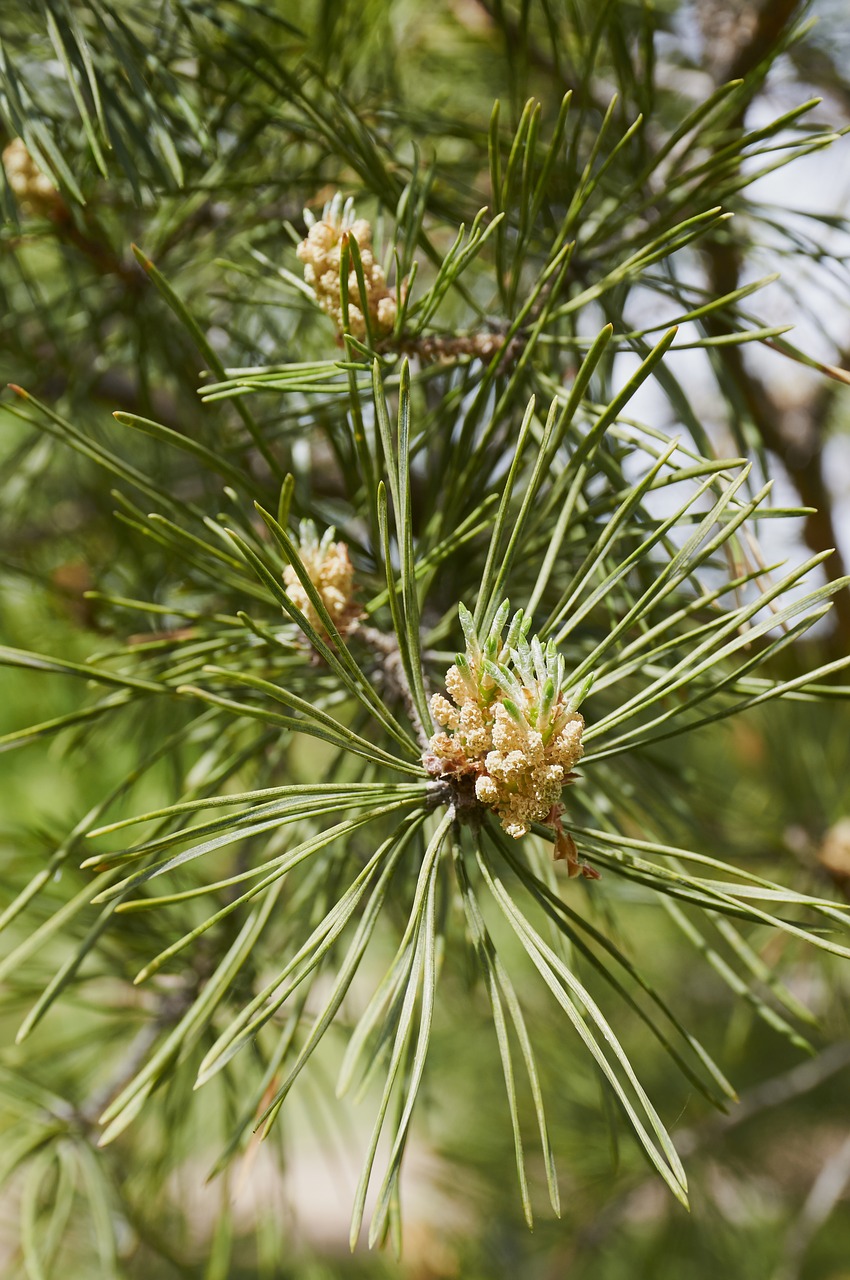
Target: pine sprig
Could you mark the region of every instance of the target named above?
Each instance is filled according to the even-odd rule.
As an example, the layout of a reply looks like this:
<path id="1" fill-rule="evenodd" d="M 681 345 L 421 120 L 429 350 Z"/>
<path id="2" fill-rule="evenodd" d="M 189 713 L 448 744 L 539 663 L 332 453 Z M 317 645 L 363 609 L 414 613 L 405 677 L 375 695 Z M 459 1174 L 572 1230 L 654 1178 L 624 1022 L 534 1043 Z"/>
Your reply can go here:
<path id="1" fill-rule="evenodd" d="M 736 1091 L 688 1008 L 625 939 L 636 912 L 655 913 L 753 1016 L 797 1048 L 810 1048 L 815 1016 L 760 953 L 764 933 L 843 963 L 849 955 L 847 902 L 776 867 L 768 876 L 716 839 L 678 759 L 736 714 L 775 702 L 845 701 L 847 656 L 809 659 L 812 638 L 847 579 L 811 586 L 827 552 L 776 565 L 758 546 L 767 520 L 806 517 L 807 506 L 777 506 L 751 465 L 767 452 L 735 418 L 735 459 L 718 454 L 676 353 L 699 347 L 714 361 L 756 343 L 823 368 L 752 307 L 777 274 L 712 290 L 698 265 L 720 245 L 741 256 L 769 215 L 749 189 L 754 179 L 834 141 L 807 101 L 754 128 L 744 122 L 757 70 L 696 101 L 659 94 L 653 39 L 660 16 L 628 6 L 572 4 L 569 35 L 552 7 L 487 6 L 511 92 L 492 113 L 379 97 L 382 51 L 339 19 L 312 62 L 310 37 L 267 5 L 175 2 L 125 15 L 100 2 L 76 10 L 53 0 L 26 12 L 0 63 L 0 114 L 30 164 L 8 170 L 10 221 L 0 291 L 27 326 L 5 323 L 16 381 L 3 411 L 26 436 L 3 479 L 4 509 L 28 536 L 56 500 L 55 458 L 68 458 L 82 513 L 73 537 L 98 570 L 87 596 L 99 634 L 72 646 L 3 644 L 0 665 L 75 692 L 0 738 L 4 752 L 55 737 L 73 758 L 103 761 L 109 779 L 37 865 L 14 860 L 0 925 L 11 941 L 1 964 L 22 1046 L 0 1073 L 0 1093 L 17 1111 L 0 1178 L 21 1176 L 21 1248 L 29 1275 L 55 1273 L 79 1201 L 90 1220 L 101 1274 L 118 1274 L 110 1144 L 173 1116 L 172 1149 L 210 1152 L 192 1117 L 214 1115 L 218 1175 L 260 1135 L 274 1142 L 282 1112 L 336 1061 L 342 1108 L 374 1095 L 375 1116 L 353 1202 L 352 1248 L 374 1192 L 369 1245 L 399 1236 L 401 1170 L 423 1102 L 458 957 L 468 953 L 493 1025 L 524 1219 L 532 1225 L 537 1192 L 527 1115 L 552 1210 L 561 1210 L 542 1006 L 572 1075 L 598 1080 L 641 1154 L 682 1204 L 688 1183 L 670 1128 L 676 1112 L 633 1051 L 632 1023 L 711 1106 L 728 1107 Z M 74 1073 L 59 1050 L 56 1089 L 26 1071 L 38 1035 L 99 994 L 110 980 L 104 1086 L 70 1104 Z M 47 577 L 63 536 L 49 529 L 11 568 Z M 106 424 L 89 405 L 103 368 L 130 371 Z M 783 253 L 812 257 L 812 245 L 776 219 Z M 524 97 L 531 64 L 560 87 Z M 213 1255 L 223 1276 L 230 1246 L 222 1233 Z M 392 51 L 408 67 L 426 55 L 414 47 Z M 41 365 L 61 371 L 58 394 Z"/>

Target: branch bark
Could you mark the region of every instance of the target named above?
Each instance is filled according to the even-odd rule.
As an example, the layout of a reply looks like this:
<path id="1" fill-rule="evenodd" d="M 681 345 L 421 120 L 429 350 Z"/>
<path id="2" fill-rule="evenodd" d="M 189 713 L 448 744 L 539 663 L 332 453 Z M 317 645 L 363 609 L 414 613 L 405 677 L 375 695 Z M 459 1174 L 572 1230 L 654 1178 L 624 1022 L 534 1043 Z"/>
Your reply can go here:
<path id="1" fill-rule="evenodd" d="M 845 566 L 838 544 L 832 510 L 832 502 L 823 467 L 825 429 L 837 385 L 827 381 L 809 403 L 806 429 L 801 435 L 798 421 L 792 424 L 790 412 L 769 389 L 765 382 L 749 368 L 741 346 L 721 345 L 715 350 L 749 417 L 767 449 L 780 460 L 804 505 L 815 509 L 804 521 L 804 539 L 813 552 L 833 549 L 833 554 L 823 565 L 830 582 L 845 576 Z M 732 53 L 717 81 L 752 77 L 751 90 L 741 104 L 737 125 L 742 128 L 746 109 L 760 87 L 764 76 L 757 73 L 766 65 L 771 51 L 784 39 L 804 7 L 800 0 L 762 0 L 756 11 L 748 39 Z M 742 263 L 737 247 L 716 240 L 707 245 L 706 258 L 709 286 L 714 296 L 723 296 L 739 288 Z M 846 652 L 850 643 L 850 590 L 843 588 L 834 595 L 835 634 L 825 647 L 837 657 Z M 712 335 L 723 333 L 723 326 L 713 316 L 706 320 L 706 330 Z"/>

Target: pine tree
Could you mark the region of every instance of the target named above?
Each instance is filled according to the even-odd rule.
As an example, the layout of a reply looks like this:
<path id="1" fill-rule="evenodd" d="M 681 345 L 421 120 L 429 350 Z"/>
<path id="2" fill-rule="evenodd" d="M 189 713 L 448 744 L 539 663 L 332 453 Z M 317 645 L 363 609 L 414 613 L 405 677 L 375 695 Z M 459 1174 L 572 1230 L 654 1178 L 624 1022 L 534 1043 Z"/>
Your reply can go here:
<path id="1" fill-rule="evenodd" d="M 722 5 L 449 3 L 423 13 L 401 0 L 317 4 L 21 0 L 0 18 L 5 226 L 0 270 L 10 433 L 2 506 L 11 602 L 2 663 L 46 680 L 47 711 L 16 708 L 2 749 L 56 743 L 39 767 L 80 775 L 73 797 L 21 813 L 4 884 L 4 1020 L 17 1033 L 0 1066 L 7 1131 L 0 1171 L 19 1206 L 20 1275 L 289 1275 L 284 1225 L 261 1215 L 253 1245 L 231 1204 L 260 1143 L 284 1162 L 289 1109 L 307 1111 L 312 1125 L 363 1123 L 350 1241 L 401 1246 L 404 1152 L 446 1099 L 468 1095 L 474 1113 L 454 1130 L 503 1127 L 516 1158 L 511 1194 L 527 1223 L 562 1210 L 556 1133 L 581 1148 L 580 1123 L 594 1126 L 585 1175 L 591 1189 L 608 1159 L 600 1112 L 623 1141 L 623 1186 L 640 1183 L 643 1162 L 687 1206 L 687 1171 L 669 1130 L 688 1097 L 734 1116 L 736 1095 L 718 1038 L 704 1037 L 687 990 L 712 971 L 736 1007 L 799 1050 L 820 1034 L 790 970 L 849 958 L 842 829 L 841 760 L 827 750 L 814 787 L 828 790 L 792 863 L 782 834 L 803 819 L 812 740 L 845 732 L 850 598 L 835 540 L 821 441 L 847 373 L 765 318 L 759 297 L 779 261 L 838 276 L 826 217 L 792 218 L 759 200 L 757 179 L 836 143 L 839 132 L 803 86 L 841 78 L 792 0 L 733 15 Z M 725 722 L 746 712 L 771 743 L 769 821 L 749 795 L 732 794 L 723 820 Z M 816 445 L 803 451 L 765 369 L 813 368 L 809 408 Z M 212 1180 L 222 1207 L 214 1231 L 193 1242 L 191 1212 L 169 1182 L 187 1167 Z M 810 552 L 785 563 L 770 550 L 773 521 L 793 521 Z M 791 99 L 766 118 L 768 76 L 793 66 Z M 702 399 L 683 351 L 697 352 L 713 390 Z M 797 489 L 786 506 L 770 494 L 777 468 Z M 568 1204 L 553 1239 L 579 1230 Z M 501 1072 L 502 1100 L 475 1084 Z M 21 696 L 41 705 L 33 675 Z"/>

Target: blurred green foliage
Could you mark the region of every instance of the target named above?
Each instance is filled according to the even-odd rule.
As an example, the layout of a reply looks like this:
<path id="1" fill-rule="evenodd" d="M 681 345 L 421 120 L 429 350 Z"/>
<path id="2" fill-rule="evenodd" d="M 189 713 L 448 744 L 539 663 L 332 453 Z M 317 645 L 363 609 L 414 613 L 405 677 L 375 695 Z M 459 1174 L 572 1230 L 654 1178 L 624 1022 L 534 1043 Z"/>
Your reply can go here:
<path id="1" fill-rule="evenodd" d="M 328 359 L 330 327 L 278 272 L 302 233 L 301 211 L 344 187 L 387 236 L 405 185 L 424 191 L 420 230 L 402 250 L 423 260 L 423 278 L 448 249 L 455 224 L 472 221 L 487 183 L 490 106 L 499 97 L 508 140 L 531 93 L 541 102 L 540 137 L 555 128 L 562 92 L 571 87 L 586 145 L 599 131 L 616 88 L 610 138 L 623 137 L 641 110 L 649 123 L 602 185 L 594 214 L 576 230 L 575 289 L 589 289 L 649 233 L 630 219 L 642 201 L 657 213 L 662 235 L 705 194 L 737 212 L 741 232 L 719 226 L 703 249 L 646 279 L 655 323 L 664 298 L 680 313 L 751 282 L 748 256 L 805 257 L 844 286 L 837 250 L 810 248 L 842 215 L 812 215 L 806 243 L 765 247 L 776 215 L 748 193 L 737 148 L 689 189 L 641 191 L 618 222 L 618 195 L 681 122 L 736 70 L 746 82 L 728 137 L 768 105 L 775 120 L 823 87 L 830 95 L 814 129 L 788 119 L 778 145 L 811 150 L 827 116 L 843 121 L 850 92 L 826 19 L 820 32 L 794 37 L 805 6 L 786 3 L 738 9 L 723 5 L 447 1 L 428 8 L 393 0 L 298 5 L 229 3 L 65 4 L 16 1 L 1 14 L 6 139 L 21 135 L 56 181 L 63 203 L 46 216 L 19 209 L 8 190 L 0 260 L 0 371 L 141 472 L 152 486 L 213 511 L 221 478 L 108 416 L 113 409 L 152 418 L 212 447 L 265 497 L 276 481 L 251 439 L 254 429 L 326 520 L 351 520 L 352 501 L 327 453 L 300 445 L 308 423 L 333 437 L 348 410 L 338 397 L 260 395 L 202 402 L 196 391 L 227 370 Z M 529 1235 L 517 1193 L 513 1144 L 486 996 L 468 955 L 447 951 L 411 1169 L 402 1191 L 407 1221 L 403 1260 L 346 1250 L 348 1204 L 364 1137 L 332 1096 L 342 1037 L 324 1043 L 267 1144 L 279 1161 L 252 1145 L 229 1181 L 204 1182 L 244 1099 L 223 1076 L 194 1096 L 192 1070 L 170 1076 L 128 1132 L 101 1156 L 89 1100 L 163 1009 L 128 985 L 136 972 L 173 934 L 149 913 L 127 914 L 29 1043 L 12 1044 L 19 1023 L 92 923 L 77 916 L 5 978 L 1 1068 L 7 1136 L 0 1167 L 31 1140 L 0 1215 L 0 1265 L 9 1276 L 39 1276 L 44 1257 L 67 1276 L 293 1277 L 650 1278 L 847 1280 L 850 1270 L 846 1091 L 850 1061 L 847 972 L 841 961 L 757 926 L 750 938 L 763 969 L 735 1000 L 716 969 L 686 946 L 672 918 L 621 886 L 611 935 L 680 1012 L 738 1089 L 743 1102 L 718 1119 L 625 1007 L 616 1028 L 651 1098 L 661 1099 L 692 1179 L 690 1216 L 652 1179 L 636 1144 L 620 1138 L 610 1102 L 506 928 L 496 939 L 521 982 L 561 1172 L 562 1220 L 547 1217 L 535 1109 L 521 1094 L 520 1118 L 538 1224 Z M 0 615 L 3 643 L 80 662 L 123 643 L 154 643 L 185 621 L 165 605 L 203 606 L 205 586 L 112 514 L 117 504 L 102 469 L 0 409 L 3 470 L 0 553 L 5 579 Z M 645 771 L 658 790 L 633 802 L 653 815 L 655 838 L 711 854 L 807 893 L 843 896 L 848 885 L 822 862 L 824 835 L 849 813 L 846 705 L 772 704 L 647 751 Z M 45 865 L 75 825 L 181 722 L 171 703 L 118 721 L 96 721 L 4 756 L 0 786 L 6 901 Z M 698 329 L 715 399 L 708 414 L 688 376 L 658 375 L 656 412 L 690 430 L 697 445 L 750 454 L 768 471 L 783 465 L 804 504 L 824 477 L 819 463 L 795 472 L 793 442 L 769 436 L 761 367 L 711 344 L 714 323 L 739 331 L 770 323 L 730 304 Z M 80 697 L 64 676 L 0 667 L 4 734 L 78 710 Z M 190 740 L 165 753 L 132 793 L 131 814 L 172 802 L 208 744 Z M 11 946 L 22 943 L 91 880 L 76 868 L 81 850 L 10 927 Z M 817 1018 L 809 1057 L 763 1019 L 775 975 Z M 554 230 L 543 219 L 500 280 L 508 320 L 545 259 Z M 485 268 L 439 312 L 445 334 L 492 321 Z M 781 657 L 782 677 L 847 651 L 846 614 Z M 641 329 L 630 281 L 619 280 L 587 309 L 594 331 L 611 318 L 619 334 Z M 202 330 L 203 351 L 138 266 L 131 242 L 149 254 Z M 301 737 L 268 765 L 305 779 L 325 765 L 324 749 Z M 816 434 L 842 402 L 818 385 L 805 407 Z M 160 602 L 161 617 L 127 612 L 85 592 Z M 440 606 L 449 609 L 464 578 L 463 554 L 448 562 Z M 425 381 L 420 404 L 437 430 L 445 386 Z M 774 159 L 770 135 L 752 146 L 751 170 Z M 457 403 L 475 387 L 465 373 L 451 393 Z M 612 365 L 601 372 L 600 392 L 620 385 Z M 388 941 L 371 966 L 378 976 L 393 954 Z M 806 538 L 820 550 L 825 529 L 809 522 Z M 566 210 L 574 192 L 557 189 L 552 205 Z M 621 348 L 642 357 L 648 348 L 640 337 Z M 728 959 L 729 937 L 708 938 Z M 817 279 L 807 301 L 820 309 Z"/>

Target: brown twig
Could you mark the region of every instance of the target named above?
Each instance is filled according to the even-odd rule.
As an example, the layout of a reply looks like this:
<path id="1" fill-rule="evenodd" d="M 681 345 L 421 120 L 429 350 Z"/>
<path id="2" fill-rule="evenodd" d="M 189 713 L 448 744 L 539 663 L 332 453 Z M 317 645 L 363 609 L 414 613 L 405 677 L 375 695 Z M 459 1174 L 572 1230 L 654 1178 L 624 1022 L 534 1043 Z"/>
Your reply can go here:
<path id="1" fill-rule="evenodd" d="M 782 1258 L 774 1275 L 774 1280 L 798 1280 L 810 1245 L 821 1228 L 825 1225 L 837 1203 L 850 1186 L 850 1136 L 848 1136 L 834 1154 L 823 1165 L 813 1183 L 800 1213 L 787 1232 L 782 1252 Z"/>
<path id="2" fill-rule="evenodd" d="M 96 1126 L 102 1113 L 108 1105 L 134 1077 L 143 1065 L 162 1031 L 175 1025 L 192 1004 L 200 979 L 181 986 L 178 990 L 163 992 L 158 1000 L 158 1006 L 154 1015 L 138 1032 L 130 1044 L 112 1076 L 94 1091 L 78 1110 L 78 1116 L 87 1129 Z"/>
<path id="3" fill-rule="evenodd" d="M 429 738 L 420 716 L 407 677 L 396 637 L 377 628 L 357 623 L 356 633 L 381 659 L 384 678 L 389 690 L 402 700 L 423 750 L 427 750 Z"/>
<path id="4" fill-rule="evenodd" d="M 790 1069 L 757 1085 L 742 1096 L 737 1106 L 729 1114 L 712 1117 L 699 1125 L 675 1131 L 673 1135 L 676 1148 L 682 1156 L 689 1157 L 724 1138 L 727 1134 L 761 1113 L 784 1105 L 809 1093 L 850 1065 L 850 1041 L 842 1041 L 829 1046 L 815 1058 L 807 1060 Z M 600 1245 L 639 1202 L 649 1187 L 655 1185 L 654 1175 L 644 1178 L 613 1200 L 578 1232 L 566 1251 L 557 1255 L 550 1276 L 558 1280 L 568 1273 L 569 1267 L 580 1255 L 590 1253 Z"/>
<path id="5" fill-rule="evenodd" d="M 801 433 L 799 423 L 756 373 L 748 366 L 741 346 L 719 345 L 715 352 L 766 448 L 781 461 L 802 502 L 815 509 L 805 517 L 803 529 L 805 541 L 812 551 L 834 550 L 832 555 L 823 567 L 831 582 L 840 579 L 846 573 L 843 558 L 838 549 L 829 491 L 823 469 L 822 456 L 826 422 L 832 406 L 836 383 L 828 381 L 820 388 L 808 406 L 806 430 Z M 757 72 L 767 69 L 770 54 L 786 37 L 803 8 L 801 0 L 764 0 L 750 12 L 751 21 L 748 38 L 727 57 L 716 59 L 719 68 L 718 83 L 737 78 L 750 80 L 749 91 L 741 99 L 739 112 L 731 127 L 743 127 L 746 110 L 764 80 Z M 742 261 L 738 247 L 715 239 L 706 246 L 707 275 L 711 292 L 718 298 L 733 292 L 739 287 Z M 850 640 L 850 592 L 845 587 L 834 595 L 835 638 L 829 648 L 842 655 Z M 704 323 L 711 337 L 725 332 L 722 322 L 709 315 Z"/>

